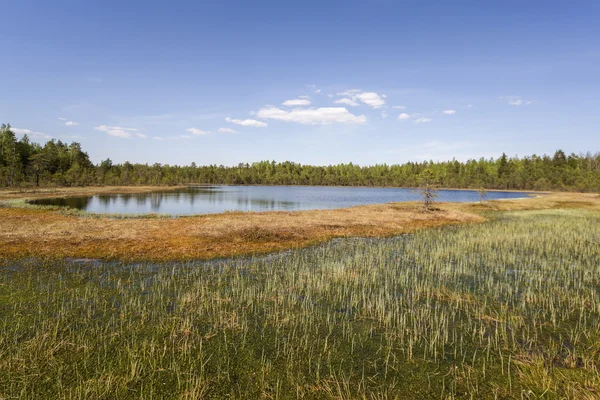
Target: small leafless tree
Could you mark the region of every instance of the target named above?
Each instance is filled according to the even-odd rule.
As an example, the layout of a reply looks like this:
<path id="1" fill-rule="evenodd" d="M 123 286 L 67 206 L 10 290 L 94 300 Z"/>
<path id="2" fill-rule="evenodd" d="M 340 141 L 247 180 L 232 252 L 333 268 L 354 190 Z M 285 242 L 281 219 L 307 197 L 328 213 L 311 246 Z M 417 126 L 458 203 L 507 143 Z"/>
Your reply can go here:
<path id="1" fill-rule="evenodd" d="M 487 195 L 487 191 L 485 188 L 481 187 L 482 188 L 479 188 L 477 192 L 478 192 L 479 198 L 479 202 L 482 203 L 484 202 L 485 198 Z"/>
<path id="2" fill-rule="evenodd" d="M 438 197 L 436 180 L 433 172 L 429 169 L 425 169 L 419 176 L 420 192 L 423 200 L 424 208 L 425 212 L 429 212 L 432 210 L 432 206 L 436 198 Z"/>

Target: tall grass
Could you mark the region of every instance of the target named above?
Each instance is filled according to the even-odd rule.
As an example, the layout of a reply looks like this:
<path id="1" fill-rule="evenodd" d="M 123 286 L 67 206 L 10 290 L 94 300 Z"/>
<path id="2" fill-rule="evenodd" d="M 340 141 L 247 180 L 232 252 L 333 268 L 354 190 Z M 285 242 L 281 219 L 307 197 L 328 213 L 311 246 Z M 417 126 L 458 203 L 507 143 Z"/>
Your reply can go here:
<path id="1" fill-rule="evenodd" d="M 30 259 L 5 265 L 0 269 L 0 398 L 95 399 L 134 398 L 362 398 L 594 398 L 600 391 L 600 214 L 575 210 L 494 213 L 492 223 L 430 230 L 391 239 L 343 239 L 309 249 L 255 258 L 183 263 L 126 265 L 65 261 L 59 264 Z"/>

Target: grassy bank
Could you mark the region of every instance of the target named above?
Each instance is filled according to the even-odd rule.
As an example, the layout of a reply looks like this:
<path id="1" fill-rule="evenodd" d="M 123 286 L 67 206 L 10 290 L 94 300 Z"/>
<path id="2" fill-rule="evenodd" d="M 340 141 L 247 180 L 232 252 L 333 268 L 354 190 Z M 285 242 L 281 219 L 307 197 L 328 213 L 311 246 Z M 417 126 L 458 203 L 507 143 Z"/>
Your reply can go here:
<path id="1" fill-rule="evenodd" d="M 580 210 L 540 210 L 491 213 L 491 222 L 419 231 L 415 234 L 388 239 L 344 239 L 312 248 L 262 257 L 224 261 L 154 264 L 115 264 L 21 261 L 4 263 L 0 276 L 0 398 L 157 398 L 377 398 L 596 398 L 600 390 L 600 213 Z"/>
<path id="2" fill-rule="evenodd" d="M 419 204 L 388 204 L 356 207 L 346 209 L 288 212 L 239 212 L 175 218 L 126 218 L 92 217 L 66 214 L 62 211 L 31 208 L 10 207 L 0 208 L 0 258 L 42 257 L 47 258 L 82 257 L 106 259 L 158 261 L 224 257 L 263 253 L 307 246 L 337 237 L 358 236 L 382 237 L 413 232 L 422 228 L 485 221 L 481 216 L 456 210 L 448 209 L 433 213 L 422 213 Z"/>

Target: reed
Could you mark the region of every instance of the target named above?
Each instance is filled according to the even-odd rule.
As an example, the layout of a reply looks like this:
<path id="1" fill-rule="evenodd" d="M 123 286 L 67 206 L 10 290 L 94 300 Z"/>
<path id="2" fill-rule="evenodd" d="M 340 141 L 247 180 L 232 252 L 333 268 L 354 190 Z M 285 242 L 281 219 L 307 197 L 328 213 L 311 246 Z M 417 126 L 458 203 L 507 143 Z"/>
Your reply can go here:
<path id="1" fill-rule="evenodd" d="M 82 260 L 44 261 L 37 258 L 3 262 L 0 272 L 0 398 L 147 398 L 367 398 L 593 398 L 600 390 L 600 213 L 573 209 L 487 213 L 488 223 L 431 229 L 387 239 L 339 239 L 318 246 L 257 257 L 203 261 L 125 264 Z"/>

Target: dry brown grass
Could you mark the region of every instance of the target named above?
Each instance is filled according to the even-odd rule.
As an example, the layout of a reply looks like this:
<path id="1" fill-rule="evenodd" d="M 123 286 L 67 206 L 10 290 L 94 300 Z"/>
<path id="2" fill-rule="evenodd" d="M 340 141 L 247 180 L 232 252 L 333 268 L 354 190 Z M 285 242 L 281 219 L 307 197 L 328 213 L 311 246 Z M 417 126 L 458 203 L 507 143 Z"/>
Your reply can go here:
<path id="1" fill-rule="evenodd" d="M 306 246 L 337 237 L 353 236 L 382 237 L 412 232 L 418 229 L 454 224 L 482 222 L 486 220 L 477 212 L 489 210 L 514 210 L 577 207 L 600 210 L 600 197 L 596 194 L 572 194 L 558 193 L 530 199 L 494 201 L 483 203 L 439 203 L 437 212 L 423 213 L 418 203 L 396 203 L 332 210 L 249 213 L 237 212 L 170 219 L 131 219 L 85 218 L 60 214 L 56 211 L 15 208 L 0 208 L 0 257 L 65 257 L 133 260 L 175 260 L 222 257 L 261 253 Z M 23 193 L 15 192 L 0 192 L 0 199 L 38 198 L 52 196 L 64 196 L 97 193 L 128 193 L 156 190 L 152 187 L 118 188 L 57 189 Z"/>
<path id="2" fill-rule="evenodd" d="M 557 192 L 555 193 L 543 193 L 536 197 L 520 199 L 508 199 L 489 201 L 482 203 L 454 203 L 452 206 L 453 209 L 469 212 L 490 211 L 505 211 L 528 210 L 556 209 L 575 208 L 587 209 L 600 211 L 600 195 L 595 193 L 567 193 Z"/>

